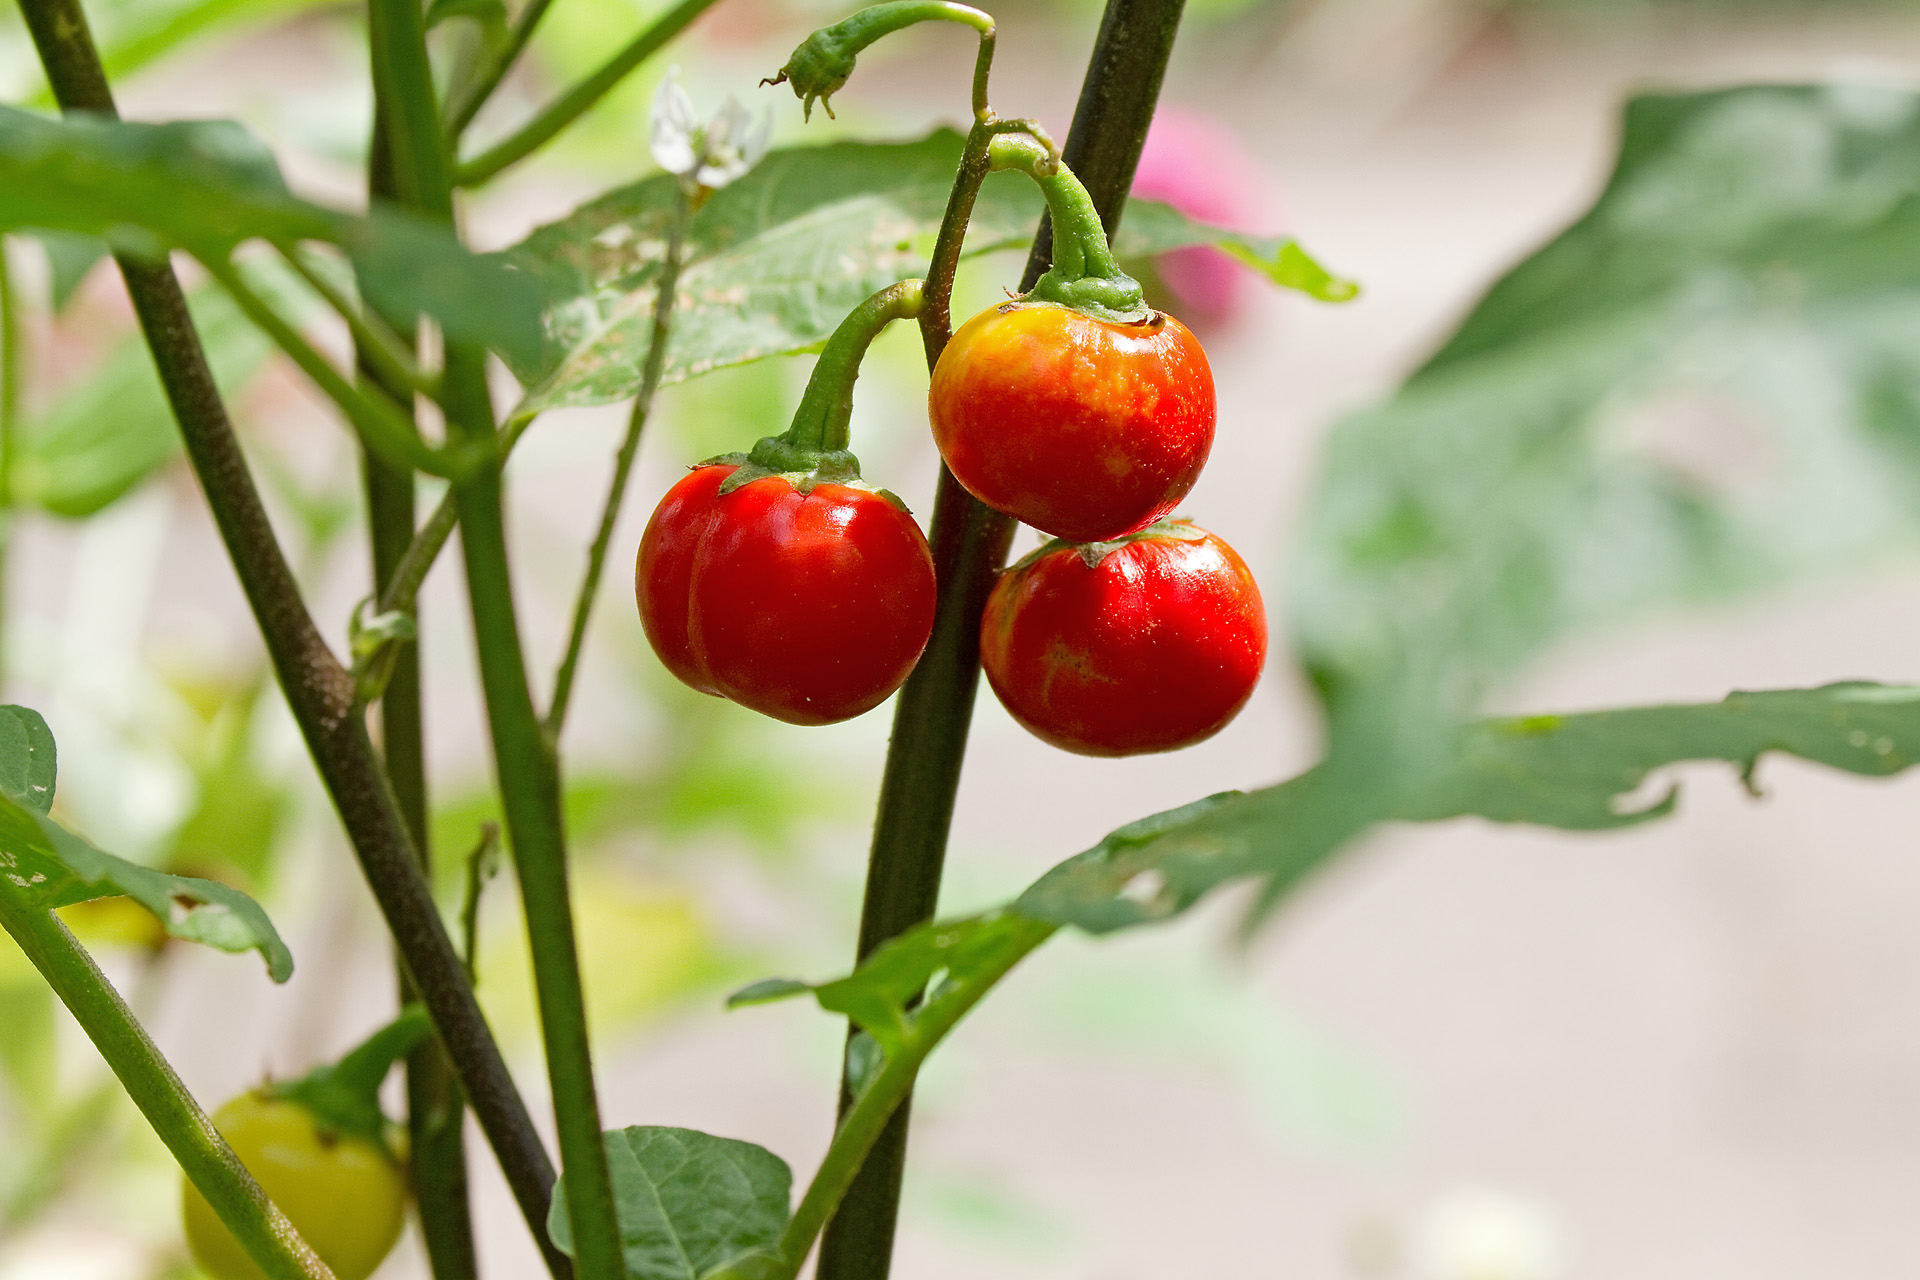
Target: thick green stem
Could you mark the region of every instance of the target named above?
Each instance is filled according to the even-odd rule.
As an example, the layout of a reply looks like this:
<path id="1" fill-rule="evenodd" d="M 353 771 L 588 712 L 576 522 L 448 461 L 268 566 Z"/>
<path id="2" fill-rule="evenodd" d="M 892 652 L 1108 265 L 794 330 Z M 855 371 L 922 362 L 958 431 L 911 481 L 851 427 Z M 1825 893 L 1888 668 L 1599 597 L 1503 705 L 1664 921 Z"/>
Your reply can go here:
<path id="1" fill-rule="evenodd" d="M 690 194 L 683 183 L 677 198 L 659 285 L 656 291 L 649 346 L 640 389 L 631 410 L 627 430 L 617 455 L 599 526 L 589 551 L 587 568 L 575 602 L 566 652 L 558 669 L 545 726 L 550 743 L 558 746 L 590 617 L 607 552 L 645 424 L 663 373 L 686 233 L 695 207 Z"/>
<path id="2" fill-rule="evenodd" d="M 452 441 L 488 461 L 455 481 L 453 494 L 459 518 L 471 611 L 501 797 L 532 947 L 534 976 L 575 1243 L 574 1262 L 587 1280 L 620 1280 L 626 1271 L 601 1131 L 570 900 L 557 766 L 531 699 L 514 610 L 503 519 L 499 452 L 487 384 L 485 351 L 461 344 L 449 344 L 444 364 L 442 401 Z M 447 181 L 446 149 L 427 67 L 423 14 L 417 0 L 371 0 L 376 84 L 387 94 L 396 188 L 417 208 L 451 222 L 452 194 Z M 536 1237 L 553 1268 L 556 1253 L 542 1223 Z M 428 161 L 410 173 L 406 166 L 416 158 Z"/>
<path id="3" fill-rule="evenodd" d="M 925 285 L 921 280 L 906 280 L 885 288 L 856 306 L 830 336 L 817 361 L 785 439 L 797 450 L 816 452 L 844 451 L 849 447 L 853 392 L 862 362 L 872 342 L 894 320 L 915 318 L 922 309 Z"/>
<path id="4" fill-rule="evenodd" d="M 716 0 L 684 0 L 666 13 L 611 58 L 608 62 L 506 139 L 458 166 L 453 181 L 459 187 L 478 186 L 533 152 L 581 116 L 625 78 L 709 8 Z"/>
<path id="5" fill-rule="evenodd" d="M 123 257 L 118 262 L 181 434 L 183 443 L 275 667 L 279 683 L 387 924 L 523 1214 L 541 1239 L 555 1173 L 472 993 L 463 964 L 452 947 L 362 719 L 354 714 L 354 684 L 316 629 L 266 514 L 192 324 L 181 289 L 169 266 Z M 78 0 L 25 0 L 23 12 L 51 85 L 63 109 L 113 115 L 114 104 Z M 549 1258 L 558 1276 L 569 1275 L 564 1255 Z"/>
<path id="6" fill-rule="evenodd" d="M 94 1043 L 130 1097 L 186 1174 L 247 1252 L 272 1280 L 333 1280 L 332 1274 L 242 1165 L 122 999 L 63 923 L 51 911 L 17 908 L 0 901 L 0 921 Z"/>
<path id="7" fill-rule="evenodd" d="M 421 1045 L 407 1058 L 406 1079 L 410 1161 L 422 1238 L 435 1280 L 477 1280 L 477 1258 L 472 1227 L 464 1128 L 465 1102 L 452 1064 L 438 1042 Z M 398 807 L 412 837 L 422 874 L 431 880 L 432 855 L 428 841 L 428 800 L 417 624 L 415 640 L 399 642 L 378 708 L 382 757 Z M 387 590 L 414 536 L 415 506 L 414 475 L 362 450 L 363 479 L 368 508 L 373 580 L 376 591 Z M 369 163 L 369 198 L 375 200 L 393 198 L 391 152 L 386 141 L 386 114 L 377 103 Z M 411 400 L 405 387 L 367 360 L 364 346 L 360 349 L 361 376 L 400 404 Z M 402 962 L 397 980 L 402 1003 L 419 998 Z"/>
<path id="8" fill-rule="evenodd" d="M 932 516 L 930 540 L 940 587 L 934 630 L 927 649 L 898 696 L 876 821 L 859 937 L 858 958 L 933 915 L 979 675 L 978 626 L 995 574 L 1004 564 L 1016 523 L 972 499 L 943 466 Z M 1185 0 L 1108 0 L 1063 156 L 1087 189 L 1109 235 L 1119 222 L 1164 73 Z M 824 1233 L 816 1275 L 819 1280 L 885 1280 L 890 1264 L 909 1121 L 909 1098 L 895 1110 Z M 928 308 L 922 322 L 931 367 L 946 339 L 928 326 L 947 309 L 930 271 Z M 1030 289 L 1050 264 L 1051 222 L 1043 219 L 1021 286 Z M 968 171 L 964 162 L 947 218 L 954 218 Z M 944 223 L 933 265 L 940 270 L 948 231 Z M 841 1108 L 844 1115 L 853 1102 L 843 1080 Z"/>
<path id="9" fill-rule="evenodd" d="M 558 770 L 530 695 L 511 594 L 498 470 L 491 467 L 456 486 L 463 552 L 502 805 L 519 880 L 532 954 L 534 978 L 554 1105 L 578 1271 L 590 1280 L 617 1280 L 625 1274 L 622 1247 L 601 1130 L 570 900 Z M 450 352 L 449 382 L 457 367 Z"/>

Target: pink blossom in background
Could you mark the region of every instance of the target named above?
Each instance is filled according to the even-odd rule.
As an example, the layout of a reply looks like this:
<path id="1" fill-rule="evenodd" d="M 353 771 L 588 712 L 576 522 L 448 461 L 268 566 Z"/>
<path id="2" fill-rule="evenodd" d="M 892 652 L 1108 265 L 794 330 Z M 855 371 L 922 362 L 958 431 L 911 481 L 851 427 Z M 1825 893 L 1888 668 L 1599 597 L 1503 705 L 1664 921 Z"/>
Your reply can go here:
<path id="1" fill-rule="evenodd" d="M 1239 229 L 1254 230 L 1267 212 L 1257 163 L 1228 127 L 1209 113 L 1162 101 L 1148 133 L 1132 189 L 1133 196 L 1159 200 L 1196 219 Z M 1233 319 L 1245 297 L 1247 269 L 1213 248 L 1197 246 L 1170 251 L 1153 259 L 1155 272 L 1180 308 L 1180 318 L 1190 324 L 1220 324 Z"/>

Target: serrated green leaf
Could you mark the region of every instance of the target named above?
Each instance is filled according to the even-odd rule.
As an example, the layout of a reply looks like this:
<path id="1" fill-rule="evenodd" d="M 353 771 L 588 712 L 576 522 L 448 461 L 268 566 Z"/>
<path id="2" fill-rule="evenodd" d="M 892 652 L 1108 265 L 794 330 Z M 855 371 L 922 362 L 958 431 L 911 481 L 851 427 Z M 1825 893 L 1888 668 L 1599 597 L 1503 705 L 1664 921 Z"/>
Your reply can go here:
<path id="1" fill-rule="evenodd" d="M 1575 830 L 1600 830 L 1643 822 L 1672 812 L 1678 795 L 1673 788 L 1652 801 L 1628 802 L 1655 769 L 1680 762 L 1718 759 L 1749 773 L 1766 753 L 1786 754 L 1869 777 L 1888 776 L 1920 763 L 1920 688 L 1846 682 L 1814 689 L 1732 694 L 1722 702 L 1484 720 L 1469 726 L 1397 788 L 1347 772 L 1347 756 L 1336 753 L 1314 770 L 1262 791 L 1214 797 L 1131 824 L 1045 874 L 1010 909 L 1016 913 L 1097 933 L 1170 919 L 1222 884 L 1249 877 L 1265 878 L 1273 900 L 1367 827 L 1384 821 L 1430 821 L 1468 815 Z"/>
<path id="2" fill-rule="evenodd" d="M 923 275 L 964 144 L 961 134 L 943 130 L 911 143 L 847 143 L 772 151 L 744 178 L 716 192 L 691 223 L 662 384 L 671 384 L 718 368 L 815 349 L 854 305 L 894 281 Z M 637 392 L 650 338 L 654 293 L 677 197 L 675 179 L 662 174 L 600 197 L 506 252 L 539 281 L 550 302 L 547 359 L 513 367 L 528 389 L 518 413 L 616 401 Z M 1115 245 L 1123 253 L 1148 254 L 1193 244 L 1219 243 L 1281 284 L 1332 299 L 1345 287 L 1287 240 L 1258 238 L 1194 222 L 1162 204 L 1132 202 Z M 1026 246 L 1045 206 L 1037 187 L 1020 175 L 1000 174 L 985 182 L 968 226 L 968 254 Z"/>
<path id="3" fill-rule="evenodd" d="M 603 1134 L 627 1266 L 631 1280 L 696 1280 L 776 1247 L 790 1216 L 791 1173 L 783 1159 L 754 1144 L 680 1128 L 635 1126 Z M 571 1256 L 573 1243 L 566 1203 L 566 1179 L 563 1174 L 554 1189 L 547 1230 L 555 1246 Z"/>
<path id="4" fill-rule="evenodd" d="M 231 121 L 125 123 L 81 115 L 55 120 L 0 106 L 0 229 L 48 229 L 101 237 L 118 248 L 151 258 L 177 247 L 213 260 L 223 259 L 241 242 L 258 237 L 282 244 L 320 240 L 345 248 L 372 303 L 385 314 L 403 318 L 430 313 L 453 340 L 486 344 L 517 363 L 537 362 L 541 348 L 538 296 L 528 278 L 499 259 L 468 254 L 446 227 L 384 207 L 364 216 L 345 214 L 300 200 L 289 192 L 269 149 L 243 127 Z"/>
<path id="5" fill-rule="evenodd" d="M 1876 88 L 1770 86 L 1635 98 L 1627 108 L 1619 164 L 1593 210 L 1490 288 L 1453 337 L 1386 404 L 1348 419 L 1333 432 L 1291 573 L 1291 618 L 1307 665 L 1335 708 L 1362 689 L 1403 682 L 1408 695 L 1468 716 L 1485 691 L 1561 635 L 1673 605 L 1726 599 L 1912 548 L 1920 525 L 1920 95 Z"/>

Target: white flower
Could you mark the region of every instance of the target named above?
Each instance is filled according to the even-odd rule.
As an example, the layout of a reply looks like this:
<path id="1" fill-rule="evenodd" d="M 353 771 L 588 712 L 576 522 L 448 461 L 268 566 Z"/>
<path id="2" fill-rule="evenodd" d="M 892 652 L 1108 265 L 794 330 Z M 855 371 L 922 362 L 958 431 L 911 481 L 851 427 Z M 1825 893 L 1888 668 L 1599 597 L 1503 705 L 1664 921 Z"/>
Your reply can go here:
<path id="1" fill-rule="evenodd" d="M 767 151 L 772 127 L 771 109 L 756 124 L 732 95 L 705 126 L 699 123 L 691 100 L 678 84 L 678 67 L 669 70 L 656 95 L 653 108 L 650 151 L 663 169 L 680 177 L 689 187 L 716 189 L 742 176 Z"/>

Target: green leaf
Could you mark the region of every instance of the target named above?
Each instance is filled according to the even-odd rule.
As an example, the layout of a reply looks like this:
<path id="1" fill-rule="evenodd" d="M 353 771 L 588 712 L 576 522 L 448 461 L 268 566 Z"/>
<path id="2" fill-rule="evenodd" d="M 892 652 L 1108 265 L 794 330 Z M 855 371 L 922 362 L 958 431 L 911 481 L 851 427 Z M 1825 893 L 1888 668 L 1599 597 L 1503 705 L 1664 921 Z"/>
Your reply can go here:
<path id="1" fill-rule="evenodd" d="M 40 243 L 48 261 L 50 272 L 50 304 L 55 315 L 63 312 L 80 285 L 93 268 L 107 254 L 107 245 L 97 238 L 60 232 L 43 230 L 30 233 Z"/>
<path id="2" fill-rule="evenodd" d="M 1114 252 L 1123 258 L 1143 257 L 1189 246 L 1213 245 L 1264 276 L 1273 284 L 1299 291 L 1324 302 L 1345 302 L 1359 296 L 1359 284 L 1333 275 L 1291 238 L 1255 236 L 1192 220 L 1167 204 L 1149 200 L 1129 200 L 1113 242 Z"/>
<path id="3" fill-rule="evenodd" d="M 18 705 L 0 705 L 0 791 L 17 799 L 31 810 L 41 814 L 49 813 L 53 801 L 57 776 L 57 749 L 51 730 L 38 712 Z"/>
<path id="4" fill-rule="evenodd" d="M 1133 823 L 1051 870 L 1011 906 L 1016 913 L 1097 933 L 1173 918 L 1220 884 L 1248 877 L 1265 878 L 1268 905 L 1372 823 L 1387 821 L 1431 821 L 1467 815 L 1575 830 L 1610 829 L 1668 815 L 1677 803 L 1677 787 L 1650 801 L 1631 802 L 1654 769 L 1689 760 L 1723 760 L 1738 766 L 1746 778 L 1767 752 L 1786 754 L 1865 776 L 1889 776 L 1920 762 L 1920 688 L 1846 682 L 1814 689 L 1732 694 L 1723 702 L 1485 720 L 1466 727 L 1398 788 L 1350 771 L 1355 752 L 1336 752 L 1317 769 L 1261 791 L 1220 795 Z"/>
<path id="5" fill-rule="evenodd" d="M 231 121 L 137 124 L 83 116 L 54 120 L 0 106 L 0 230 L 49 229 L 101 237 L 117 248 L 152 258 L 176 247 L 217 262 L 245 240 L 263 238 L 279 244 L 321 240 L 345 248 L 372 303 L 386 314 L 403 317 L 430 313 L 456 341 L 482 343 L 523 364 L 540 358 L 539 298 L 527 276 L 497 259 L 469 254 L 446 227 L 386 207 L 360 217 L 305 202 L 290 194 L 269 149 L 243 127 Z"/>
<path id="6" fill-rule="evenodd" d="M 259 950 L 275 982 L 284 982 L 292 973 L 292 958 L 261 907 L 245 894 L 211 881 L 165 874 L 102 852 L 49 817 L 56 776 L 56 750 L 52 734 L 38 713 L 21 706 L 0 706 L 0 909 L 48 910 L 99 898 L 128 895 L 152 912 L 171 935 L 231 952 Z"/>
<path id="7" fill-rule="evenodd" d="M 1719 760 L 1738 766 L 1748 779 L 1762 756 L 1774 751 L 1867 777 L 1891 776 L 1920 762 L 1920 688 L 1847 681 L 1810 690 L 1735 692 L 1719 703 L 1638 708 L 1563 716 L 1529 716 L 1483 721 L 1463 736 L 1457 761 L 1425 797 L 1412 801 L 1396 816 L 1421 821 L 1472 813 L 1500 822 L 1523 822 L 1566 829 L 1603 829 L 1642 822 L 1669 813 L 1677 801 L 1677 785 L 1651 801 L 1627 803 L 1654 770 L 1676 761 Z"/>
<path id="8" fill-rule="evenodd" d="M 1561 635 L 1672 605 L 1726 599 L 1912 548 L 1920 525 L 1920 95 L 1876 88 L 1772 86 L 1636 98 L 1627 108 L 1619 163 L 1593 210 L 1489 290 L 1453 337 L 1388 403 L 1342 422 L 1331 437 L 1291 576 L 1291 615 L 1308 669 L 1336 708 L 1362 690 L 1403 683 L 1407 694 L 1467 715 L 1487 689 Z"/>
<path id="9" fill-rule="evenodd" d="M 681 1128 L 635 1126 L 603 1134 L 630 1280 L 695 1280 L 776 1247 L 790 1216 L 791 1172 L 783 1159 L 754 1144 Z M 571 1256 L 573 1248 L 564 1174 L 555 1186 L 547 1230 L 556 1247 Z"/>
<path id="10" fill-rule="evenodd" d="M 778 978 L 771 978 L 758 981 L 731 994 L 725 1002 L 728 1009 L 773 1002 L 813 991 L 812 985 L 798 980 Z"/>
<path id="11" fill-rule="evenodd" d="M 823 1010 L 848 1016 L 889 1056 L 901 1051 L 920 1029 L 920 1014 L 941 1000 L 958 995 L 968 1007 L 979 994 L 968 990 L 983 978 L 995 982 L 1018 956 L 1033 948 L 1052 931 L 1053 923 L 1040 923 L 1017 904 L 1013 909 L 917 926 L 885 943 L 846 977 L 814 985 L 786 979 L 769 979 L 742 990 L 729 1000 L 729 1007 L 772 1002 L 811 989 Z"/>
<path id="12" fill-rule="evenodd" d="M 165 874 L 105 853 L 15 798 L 0 794 L 0 900 L 27 909 L 50 909 L 103 897 L 129 895 L 157 917 L 170 935 L 230 952 L 259 950 L 274 981 L 283 983 L 292 973 L 292 958 L 262 908 L 245 894 L 213 881 Z"/>
<path id="13" fill-rule="evenodd" d="M 98 367 L 80 379 L 40 417 L 23 424 L 14 475 L 17 496 L 51 513 L 68 518 L 89 517 L 125 494 L 179 454 L 179 433 L 144 341 L 137 333 L 125 336 Z M 196 287 L 187 300 L 218 385 L 229 398 L 246 385 L 264 364 L 273 348 L 217 286 Z"/>
<path id="14" fill-rule="evenodd" d="M 888 283 L 923 275 L 964 144 L 961 134 L 945 129 L 913 143 L 841 143 L 773 151 L 742 179 L 716 192 L 692 220 L 662 384 L 762 358 L 815 350 L 852 307 Z M 528 390 L 519 414 L 620 400 L 637 392 L 650 338 L 654 293 L 676 200 L 674 178 L 658 175 L 599 198 L 530 236 L 507 255 L 540 281 L 550 301 L 547 359 L 512 366 Z M 1132 202 L 1116 243 L 1120 252 L 1142 254 L 1198 243 L 1219 243 L 1281 284 L 1332 299 L 1345 287 L 1289 241 L 1257 238 L 1193 222 L 1164 205 Z M 1045 205 L 1037 187 L 1020 175 L 1001 174 L 985 182 L 969 225 L 968 254 L 1026 246 Z"/>

